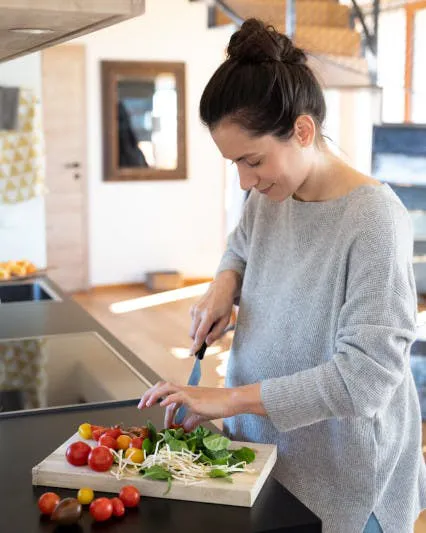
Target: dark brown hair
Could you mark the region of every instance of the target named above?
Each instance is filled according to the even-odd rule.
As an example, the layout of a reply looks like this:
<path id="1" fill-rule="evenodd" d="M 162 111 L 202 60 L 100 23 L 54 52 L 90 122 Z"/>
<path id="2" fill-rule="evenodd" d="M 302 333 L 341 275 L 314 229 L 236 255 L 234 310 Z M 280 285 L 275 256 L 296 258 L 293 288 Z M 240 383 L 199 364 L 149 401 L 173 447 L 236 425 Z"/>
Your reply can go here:
<path id="1" fill-rule="evenodd" d="M 306 65 L 307 57 L 301 49 L 294 46 L 289 38 L 257 19 L 248 19 L 231 37 L 227 51 L 227 59 L 215 72 L 205 88 L 200 103 L 200 115 L 202 122 L 212 130 L 224 118 L 228 118 L 255 136 L 270 134 L 287 139 L 292 136 L 295 121 L 299 115 L 308 114 L 313 118 L 320 130 L 325 117 L 326 108 L 323 94 L 320 86 L 311 69 Z"/>

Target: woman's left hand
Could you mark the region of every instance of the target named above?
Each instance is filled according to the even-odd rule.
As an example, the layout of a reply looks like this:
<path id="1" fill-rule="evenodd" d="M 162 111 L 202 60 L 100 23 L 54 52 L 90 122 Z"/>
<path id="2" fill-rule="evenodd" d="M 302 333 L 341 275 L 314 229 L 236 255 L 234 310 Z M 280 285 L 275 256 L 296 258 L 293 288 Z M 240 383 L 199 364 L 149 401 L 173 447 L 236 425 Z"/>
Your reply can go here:
<path id="1" fill-rule="evenodd" d="M 173 423 L 174 417 L 178 409 L 181 405 L 185 405 L 189 411 L 183 423 L 185 431 L 191 431 L 203 421 L 229 417 L 234 415 L 236 406 L 233 403 L 234 389 L 230 388 L 220 388 L 181 386 L 166 382 L 159 382 L 143 394 L 138 406 L 139 409 L 153 406 L 159 399 L 163 398 L 160 405 L 166 408 L 165 423 L 165 427 L 169 427 Z"/>
<path id="2" fill-rule="evenodd" d="M 262 415 L 266 415 L 260 396 L 260 384 L 254 384 L 233 388 L 221 388 L 182 386 L 167 382 L 159 382 L 143 394 L 138 405 L 139 410 L 153 405 L 162 398 L 160 405 L 166 408 L 165 427 L 170 427 L 173 422 L 176 412 L 181 405 L 187 406 L 188 412 L 183 424 L 185 431 L 190 431 L 204 421 L 228 417 L 244 413 L 250 413 Z"/>

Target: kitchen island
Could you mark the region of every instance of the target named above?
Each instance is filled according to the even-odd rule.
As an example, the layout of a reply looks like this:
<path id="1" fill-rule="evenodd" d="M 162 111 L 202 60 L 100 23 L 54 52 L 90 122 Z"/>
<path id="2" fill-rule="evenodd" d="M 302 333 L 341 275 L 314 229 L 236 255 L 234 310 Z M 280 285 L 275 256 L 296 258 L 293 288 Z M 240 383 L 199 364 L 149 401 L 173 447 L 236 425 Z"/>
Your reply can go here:
<path id="1" fill-rule="evenodd" d="M 40 516 L 37 505 L 37 499 L 46 489 L 42 487 L 33 487 L 31 483 L 31 469 L 74 433 L 81 422 L 110 425 L 121 423 L 127 425 L 144 424 L 148 416 L 156 426 L 162 427 L 164 410 L 157 406 L 143 413 L 136 409 L 138 398 L 122 400 L 92 402 L 75 405 L 7 412 L 0 413 L 0 529 L 1 533 L 72 532 L 117 532 L 124 533 L 133 531 L 156 532 L 187 532 L 222 533 L 238 531 L 242 533 L 256 532 L 321 533 L 321 521 L 290 493 L 273 479 L 269 478 L 252 508 L 246 508 L 150 498 L 143 498 L 138 509 L 126 513 L 125 518 L 95 524 L 86 510 L 78 526 L 59 527 Z M 0 304 L 0 339 L 22 339 L 94 332 L 104 340 L 137 375 L 142 376 L 141 389 L 159 380 L 159 377 L 77 304 L 63 295 L 59 289 L 45 277 L 43 281 L 59 295 L 61 300 L 37 302 Z M 75 490 L 57 489 L 57 493 L 62 497 L 75 496 Z"/>

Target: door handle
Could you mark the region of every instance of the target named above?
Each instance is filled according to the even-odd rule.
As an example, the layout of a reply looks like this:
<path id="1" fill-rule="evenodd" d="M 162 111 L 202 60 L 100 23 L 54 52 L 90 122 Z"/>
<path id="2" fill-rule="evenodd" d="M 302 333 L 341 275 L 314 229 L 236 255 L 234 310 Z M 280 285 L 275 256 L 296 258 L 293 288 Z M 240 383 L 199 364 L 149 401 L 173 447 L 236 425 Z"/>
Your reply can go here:
<path id="1" fill-rule="evenodd" d="M 63 166 L 68 169 L 74 169 L 82 167 L 80 166 L 82 165 L 78 162 L 69 162 L 71 163 L 67 163 Z"/>

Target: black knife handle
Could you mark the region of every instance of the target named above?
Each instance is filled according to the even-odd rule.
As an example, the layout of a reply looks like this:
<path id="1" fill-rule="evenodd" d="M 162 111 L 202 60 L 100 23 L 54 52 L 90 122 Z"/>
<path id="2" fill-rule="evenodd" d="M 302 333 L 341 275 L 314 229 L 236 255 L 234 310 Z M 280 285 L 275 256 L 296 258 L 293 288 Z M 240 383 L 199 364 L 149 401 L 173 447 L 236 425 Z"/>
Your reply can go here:
<path id="1" fill-rule="evenodd" d="M 207 345 L 205 341 L 204 341 L 202 345 L 199 350 L 195 353 L 195 357 L 196 357 L 200 360 L 202 360 L 204 357 L 207 347 Z"/>

